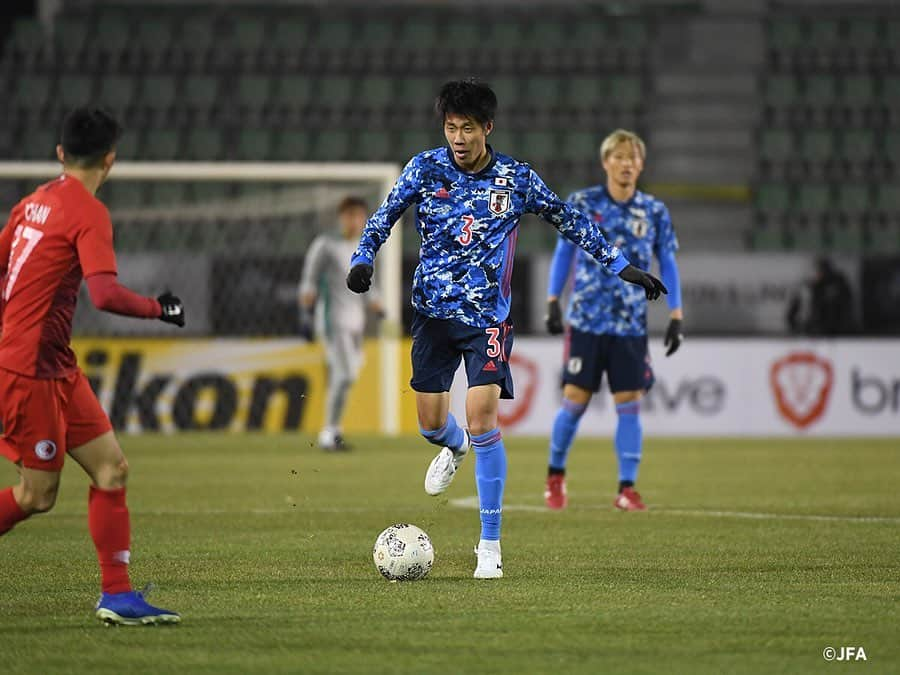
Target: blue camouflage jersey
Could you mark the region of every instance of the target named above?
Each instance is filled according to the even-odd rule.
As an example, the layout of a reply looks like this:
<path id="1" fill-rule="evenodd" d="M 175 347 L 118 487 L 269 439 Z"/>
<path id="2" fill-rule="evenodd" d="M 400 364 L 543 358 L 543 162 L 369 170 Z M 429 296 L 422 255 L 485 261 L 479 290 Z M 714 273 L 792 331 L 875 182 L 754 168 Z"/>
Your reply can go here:
<path id="1" fill-rule="evenodd" d="M 452 319 L 474 327 L 489 327 L 502 322 L 508 317 L 510 305 L 510 284 L 519 220 L 523 213 L 533 213 L 553 224 L 562 235 L 616 273 L 628 265 L 627 259 L 615 248 L 609 245 L 597 225 L 582 213 L 552 192 L 529 165 L 495 152 L 488 146 L 492 158 L 485 168 L 473 175 L 458 168 L 447 147 L 428 150 L 413 157 L 403 170 L 395 185 L 383 203 L 367 222 L 351 262 L 372 264 L 378 250 L 388 237 L 392 226 L 409 206 L 416 205 L 416 227 L 421 239 L 420 258 L 413 280 L 412 305 L 425 316 L 441 319 Z"/>
<path id="2" fill-rule="evenodd" d="M 560 238 L 551 268 L 549 295 L 559 297 L 575 258 L 574 280 L 568 313 L 569 325 L 581 331 L 601 335 L 628 336 L 642 336 L 647 334 L 647 302 L 644 288 L 627 283 L 588 256 L 578 251 L 567 241 Z M 674 254 L 678 245 L 667 207 L 651 195 L 639 191 L 626 203 L 615 202 L 604 184 L 572 193 L 568 201 L 598 224 L 607 239 L 620 249 L 634 266 L 649 272 L 653 254 L 674 268 Z M 669 307 L 681 306 L 676 269 L 674 286 L 669 281 Z M 669 275 L 664 274 L 664 283 Z"/>

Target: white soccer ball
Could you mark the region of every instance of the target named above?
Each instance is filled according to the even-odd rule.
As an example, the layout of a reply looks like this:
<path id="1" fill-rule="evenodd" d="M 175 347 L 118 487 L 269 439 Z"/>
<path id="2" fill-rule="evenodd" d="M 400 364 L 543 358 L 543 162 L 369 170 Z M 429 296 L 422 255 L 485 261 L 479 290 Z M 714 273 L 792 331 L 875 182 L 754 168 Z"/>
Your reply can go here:
<path id="1" fill-rule="evenodd" d="M 376 568 L 387 579 L 393 581 L 412 581 L 424 578 L 432 568 L 434 557 L 434 550 L 430 539 L 424 531 L 412 524 L 398 523 L 387 528 L 377 537 L 373 551 L 373 557 Z"/>

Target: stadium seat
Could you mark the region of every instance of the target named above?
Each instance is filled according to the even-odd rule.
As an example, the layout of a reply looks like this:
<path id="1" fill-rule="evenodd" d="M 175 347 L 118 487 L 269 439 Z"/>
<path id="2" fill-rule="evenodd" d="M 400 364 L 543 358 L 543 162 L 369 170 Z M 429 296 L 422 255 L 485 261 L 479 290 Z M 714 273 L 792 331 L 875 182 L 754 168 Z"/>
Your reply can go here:
<path id="1" fill-rule="evenodd" d="M 101 79 L 98 102 L 120 116 L 124 116 L 126 112 L 130 109 L 137 99 L 137 92 L 139 81 L 137 77 L 118 75 L 111 75 Z"/>
<path id="2" fill-rule="evenodd" d="M 880 141 L 880 148 L 886 157 L 895 163 L 896 167 L 900 169 L 900 130 L 895 131 L 890 131 L 884 134 Z"/>
<path id="3" fill-rule="evenodd" d="M 5 44 L 4 51 L 4 63 L 19 62 L 21 68 L 20 72 L 31 72 L 36 50 L 40 48 L 48 42 L 48 38 L 43 27 L 39 21 L 32 19 L 20 19 L 14 20 L 12 32 Z"/>
<path id="4" fill-rule="evenodd" d="M 520 135 L 520 143 L 522 146 L 522 160 L 531 163 L 540 164 L 555 159 L 559 151 L 559 142 L 555 133 L 548 131 L 529 131 Z"/>
<path id="5" fill-rule="evenodd" d="M 607 36 L 610 41 L 632 51 L 639 51 L 644 49 L 648 42 L 650 34 L 648 25 L 640 19 L 620 19 L 609 25 L 607 29 Z"/>
<path id="6" fill-rule="evenodd" d="M 560 147 L 562 157 L 574 161 L 594 161 L 599 162 L 599 146 L 602 139 L 599 134 L 593 132 L 575 131 L 569 131 L 563 137 L 563 141 Z"/>
<path id="7" fill-rule="evenodd" d="M 366 45 L 368 47 L 386 49 L 390 48 L 395 38 L 397 31 L 396 24 L 388 20 L 384 19 L 369 18 L 362 23 L 359 39 L 360 44 Z"/>
<path id="8" fill-rule="evenodd" d="M 439 33 L 435 17 L 427 14 L 415 14 L 404 20 L 396 42 L 409 49 L 424 50 L 434 49 L 438 42 Z"/>
<path id="9" fill-rule="evenodd" d="M 186 183 L 175 181 L 154 181 L 150 183 L 150 188 L 148 194 L 148 204 L 156 208 L 174 208 L 186 203 L 188 200 L 187 195 L 188 187 Z"/>
<path id="10" fill-rule="evenodd" d="M 846 161 L 854 163 L 864 162 L 872 157 L 875 151 L 875 133 L 869 130 L 861 129 L 863 130 L 853 130 L 846 132 L 843 136 L 841 144 L 841 157 Z"/>
<path id="11" fill-rule="evenodd" d="M 100 195 L 110 210 L 132 209 L 141 206 L 145 202 L 146 184 L 140 181 L 130 180 L 112 180 L 108 185 L 104 185 Z"/>
<path id="12" fill-rule="evenodd" d="M 263 111 L 269 103 L 272 95 L 273 87 L 273 78 L 266 75 L 244 75 L 238 80 L 236 92 L 237 102 L 243 112 L 253 122 L 259 121 Z"/>
<path id="13" fill-rule="evenodd" d="M 608 98 L 609 102 L 620 109 L 636 108 L 641 102 L 642 98 L 642 84 L 640 78 L 627 76 L 613 76 L 609 82 L 609 91 Z"/>
<path id="14" fill-rule="evenodd" d="M 606 79 L 596 76 L 574 76 L 568 79 L 567 104 L 575 108 L 588 109 L 593 112 L 607 100 L 606 93 Z"/>
<path id="15" fill-rule="evenodd" d="M 847 43 L 861 47 L 873 46 L 877 43 L 878 33 L 878 23 L 876 19 L 872 18 L 859 18 L 850 20 L 848 26 Z"/>
<path id="16" fill-rule="evenodd" d="M 804 100 L 814 107 L 821 107 L 833 104 L 836 98 L 837 81 L 835 77 L 827 75 L 812 75 L 806 78 L 804 96 Z"/>
<path id="17" fill-rule="evenodd" d="M 504 154 L 518 158 L 518 149 L 516 145 L 516 136 L 508 127 L 502 126 L 493 130 L 488 138 L 488 142 L 495 151 Z"/>
<path id="18" fill-rule="evenodd" d="M 809 35 L 808 44 L 820 49 L 830 49 L 840 44 L 840 24 L 838 20 L 830 19 L 817 19 L 812 21 L 809 27 Z"/>
<path id="19" fill-rule="evenodd" d="M 543 46 L 543 39 L 539 39 L 535 45 L 526 43 L 530 30 L 530 23 L 514 18 L 507 20 L 490 22 L 487 27 L 488 33 L 486 44 L 498 49 L 513 49 L 521 47 L 534 48 Z"/>
<path id="20" fill-rule="evenodd" d="M 343 77 L 330 76 L 319 79 L 317 94 L 315 101 L 333 112 L 338 111 L 342 111 L 346 108 L 353 97 L 355 92 L 355 82 L 353 78 L 345 76 Z"/>
<path id="21" fill-rule="evenodd" d="M 312 156 L 315 161 L 343 161 L 348 159 L 351 153 L 351 141 L 349 132 L 345 130 L 326 130 L 315 135 L 312 147 Z"/>
<path id="22" fill-rule="evenodd" d="M 762 132 L 759 147 L 761 159 L 771 162 L 785 162 L 791 159 L 795 151 L 793 134 L 789 131 L 782 129 L 767 129 Z"/>
<path id="23" fill-rule="evenodd" d="M 216 77 L 205 75 L 191 75 L 184 80 L 179 100 L 179 104 L 203 116 L 208 115 L 216 104 L 218 89 L 218 81 Z"/>
<path id="24" fill-rule="evenodd" d="M 311 157 L 311 150 L 312 140 L 309 132 L 299 131 L 285 131 L 278 134 L 275 140 L 273 151 L 273 159 L 280 161 L 309 161 Z"/>
<path id="25" fill-rule="evenodd" d="M 266 41 L 266 20 L 262 17 L 250 14 L 240 14 L 233 17 L 232 37 L 234 46 L 241 56 L 241 61 L 245 66 L 254 62 L 255 58 L 262 46 Z"/>
<path id="26" fill-rule="evenodd" d="M 177 158 L 181 151 L 178 132 L 166 129 L 167 130 L 149 130 L 145 137 L 143 145 L 142 158 L 146 160 L 159 161 L 173 160 Z"/>
<path id="27" fill-rule="evenodd" d="M 852 76 L 843 79 L 842 98 L 845 104 L 855 108 L 861 108 L 871 104 L 874 98 L 874 78 L 867 76 Z"/>
<path id="28" fill-rule="evenodd" d="M 410 131 L 403 131 L 400 136 L 400 141 L 398 151 L 403 162 L 407 161 L 416 154 L 425 150 L 440 147 L 447 144 L 439 130 L 430 131 L 418 130 L 412 130 Z"/>
<path id="29" fill-rule="evenodd" d="M 301 108 L 309 104 L 312 99 L 313 80 L 309 77 L 302 75 L 287 75 L 280 77 L 276 88 L 277 92 L 276 97 L 272 100 L 278 104 L 293 109 Z"/>
<path id="30" fill-rule="evenodd" d="M 837 205 L 842 214 L 854 219 L 858 219 L 872 207 L 872 201 L 868 184 L 861 184 L 845 183 L 838 186 L 837 195 Z"/>
<path id="31" fill-rule="evenodd" d="M 805 46 L 806 40 L 801 22 L 793 17 L 776 17 L 771 20 L 768 29 L 768 42 L 771 48 L 777 51 L 787 51 L 799 48 Z"/>
<path id="32" fill-rule="evenodd" d="M 301 49 L 307 45 L 310 39 L 309 26 L 305 17 L 299 16 L 291 16 L 289 17 L 281 17 L 275 22 L 272 39 L 269 45 L 277 49 L 288 51 Z M 315 38 L 316 34 L 315 31 L 312 37 Z"/>
<path id="33" fill-rule="evenodd" d="M 900 77 L 896 76 L 886 76 L 882 82 L 882 91 L 881 98 L 884 103 L 891 106 L 896 106 L 900 105 Z"/>
<path id="34" fill-rule="evenodd" d="M 91 40 L 90 46 L 87 50 L 87 56 L 97 58 L 87 58 L 88 61 L 96 63 L 96 66 L 107 70 L 114 68 L 118 64 L 125 61 L 124 57 L 129 51 L 132 45 L 131 16 L 126 10 L 110 9 L 105 9 L 98 17 Z M 64 43 L 67 38 L 61 34 L 61 38 Z"/>
<path id="35" fill-rule="evenodd" d="M 826 184 L 810 183 L 799 185 L 797 192 L 796 207 L 799 212 L 811 218 L 817 219 L 824 215 L 831 207 L 831 190 Z"/>
<path id="36" fill-rule="evenodd" d="M 47 127 L 31 127 L 23 130 L 17 142 L 14 147 L 17 157 L 22 159 L 45 160 L 56 160 L 55 148 L 58 142 L 56 131 Z"/>
<path id="37" fill-rule="evenodd" d="M 372 75 L 363 78 L 360 83 L 358 94 L 359 99 L 368 108 L 375 111 L 385 111 L 391 108 L 396 100 L 394 95 L 393 78 Z"/>
<path id="38" fill-rule="evenodd" d="M 51 77 L 37 73 L 20 75 L 12 89 L 11 103 L 21 111 L 29 111 L 31 117 L 35 115 L 39 116 L 49 103 L 53 85 Z"/>
<path id="39" fill-rule="evenodd" d="M 522 97 L 523 82 L 518 78 L 506 76 L 490 79 L 489 83 L 496 95 L 498 100 L 498 109 L 507 114 L 515 110 L 519 104 Z"/>
<path id="40" fill-rule="evenodd" d="M 765 215 L 769 216 L 786 212 L 791 207 L 791 192 L 789 187 L 785 183 L 780 182 L 776 183 L 765 183 L 757 187 L 755 201 L 758 211 Z"/>
<path id="41" fill-rule="evenodd" d="M 94 99 L 94 86 L 93 77 L 86 75 L 76 75 L 71 73 L 62 75 L 59 80 L 57 90 L 56 101 L 63 110 L 70 110 L 75 107 L 90 104 Z"/>
<path id="42" fill-rule="evenodd" d="M 352 46 L 355 41 L 355 26 L 349 19 L 326 19 L 319 22 L 312 36 L 312 43 L 318 47 L 325 47 L 331 49 L 346 49 Z"/>
<path id="43" fill-rule="evenodd" d="M 272 134 L 269 130 L 263 129 L 245 129 L 239 135 L 237 145 L 235 149 L 235 159 L 243 161 L 260 161 L 270 159 L 272 154 Z"/>
<path id="44" fill-rule="evenodd" d="M 185 158 L 192 160 L 200 160 L 209 161 L 221 159 L 223 154 L 223 143 L 220 130 L 206 127 L 192 128 L 186 135 Z"/>
<path id="45" fill-rule="evenodd" d="M 876 210 L 881 213 L 892 218 L 896 218 L 900 217 L 900 185 L 884 183 L 880 185 L 877 191 Z"/>
<path id="46" fill-rule="evenodd" d="M 789 75 L 773 75 L 768 77 L 764 81 L 764 96 L 766 104 L 778 108 L 782 108 L 795 104 L 799 98 L 797 82 L 793 76 Z"/>
<path id="47" fill-rule="evenodd" d="M 167 18 L 155 18 L 151 16 L 144 15 L 136 23 L 134 41 L 131 46 L 132 53 L 136 51 L 144 68 L 157 68 L 166 59 L 176 27 Z"/>
<path id="48" fill-rule="evenodd" d="M 359 134 L 353 149 L 353 159 L 364 161 L 384 161 L 392 157 L 396 152 L 396 146 L 392 143 L 391 135 L 383 131 L 362 131 Z"/>
<path id="49" fill-rule="evenodd" d="M 829 160 L 834 156 L 834 140 L 831 130 L 814 130 L 804 132 L 801 136 L 800 148 L 802 158 L 810 162 L 819 163 Z"/>
<path id="50" fill-rule="evenodd" d="M 458 19 L 454 18 L 446 21 L 439 32 L 439 38 L 440 44 L 447 48 L 457 50 L 475 50 L 485 47 L 487 36 L 483 30 L 484 22 L 465 19 Z"/>
<path id="51" fill-rule="evenodd" d="M 174 106 L 176 99 L 176 87 L 177 83 L 175 77 L 171 75 L 152 75 L 144 78 L 140 99 L 143 106 L 159 117 L 166 115 Z"/>
<path id="52" fill-rule="evenodd" d="M 530 106 L 541 109 L 550 109 L 561 105 L 564 100 L 564 93 L 563 88 L 566 81 L 562 78 L 551 76 L 534 76 L 525 79 L 522 94 Z"/>
<path id="53" fill-rule="evenodd" d="M 54 41 L 56 49 L 60 56 L 60 64 L 68 70 L 79 69 L 88 38 L 90 24 L 87 18 L 83 16 L 64 16 L 55 22 L 54 33 Z M 97 33 L 105 39 L 106 35 L 103 31 L 105 26 L 102 22 L 97 28 Z M 115 33 L 111 36 L 111 40 L 116 41 Z"/>
<path id="54" fill-rule="evenodd" d="M 200 15 L 187 17 L 181 24 L 180 39 L 172 46 L 179 52 L 184 55 L 189 64 L 196 70 L 202 63 L 205 56 L 217 41 L 221 39 L 217 31 L 213 30 L 208 16 Z"/>

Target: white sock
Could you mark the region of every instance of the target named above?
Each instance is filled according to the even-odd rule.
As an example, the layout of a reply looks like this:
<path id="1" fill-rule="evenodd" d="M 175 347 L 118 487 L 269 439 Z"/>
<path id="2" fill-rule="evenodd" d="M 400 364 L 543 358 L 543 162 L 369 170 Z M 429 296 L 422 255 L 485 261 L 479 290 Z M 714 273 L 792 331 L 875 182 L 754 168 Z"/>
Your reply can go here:
<path id="1" fill-rule="evenodd" d="M 479 550 L 490 550 L 495 552 L 499 554 L 501 553 L 500 542 L 499 540 L 488 540 L 480 539 L 478 546 Z"/>

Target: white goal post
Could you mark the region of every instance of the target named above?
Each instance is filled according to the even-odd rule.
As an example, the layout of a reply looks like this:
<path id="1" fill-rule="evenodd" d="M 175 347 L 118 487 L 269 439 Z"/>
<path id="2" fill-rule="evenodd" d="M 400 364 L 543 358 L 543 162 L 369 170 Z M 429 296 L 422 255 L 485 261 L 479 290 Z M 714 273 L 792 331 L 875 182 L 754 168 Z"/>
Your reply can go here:
<path id="1" fill-rule="evenodd" d="M 149 182 L 160 181 L 221 181 L 281 183 L 354 182 L 370 182 L 378 185 L 381 198 L 388 194 L 400 173 L 400 166 L 392 163 L 321 163 L 287 162 L 141 162 L 119 161 L 115 164 L 111 176 L 111 182 L 134 180 Z M 383 433 L 394 435 L 400 432 L 400 377 L 398 341 L 401 334 L 402 298 L 402 227 L 398 224 L 378 255 L 377 276 L 383 297 L 385 316 L 380 333 L 380 415 Z M 0 180 L 46 180 L 60 174 L 60 165 L 54 162 L 0 161 Z"/>

